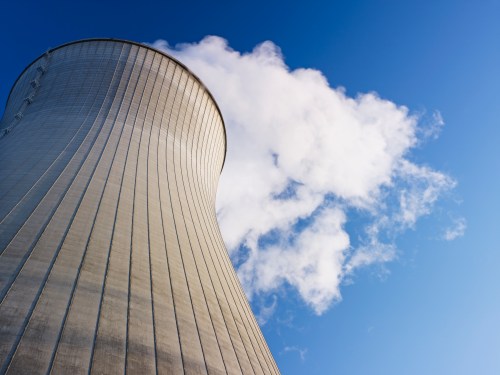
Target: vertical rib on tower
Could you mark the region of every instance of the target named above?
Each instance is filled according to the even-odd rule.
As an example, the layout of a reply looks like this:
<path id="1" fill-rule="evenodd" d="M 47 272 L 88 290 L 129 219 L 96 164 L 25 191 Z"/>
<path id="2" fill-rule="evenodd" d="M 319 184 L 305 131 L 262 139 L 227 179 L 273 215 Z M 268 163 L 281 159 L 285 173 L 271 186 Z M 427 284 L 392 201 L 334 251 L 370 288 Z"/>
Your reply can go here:
<path id="1" fill-rule="evenodd" d="M 179 62 L 147 46 L 125 41 L 95 39 L 70 43 L 54 49 L 34 61 L 19 77 L 11 91 L 0 129 L 0 373 L 94 373 L 99 374 L 148 373 L 175 374 L 275 374 L 279 372 L 247 302 L 224 246 L 217 224 L 214 205 L 217 182 L 224 161 L 226 145 L 224 124 L 217 105 L 203 84 Z"/>

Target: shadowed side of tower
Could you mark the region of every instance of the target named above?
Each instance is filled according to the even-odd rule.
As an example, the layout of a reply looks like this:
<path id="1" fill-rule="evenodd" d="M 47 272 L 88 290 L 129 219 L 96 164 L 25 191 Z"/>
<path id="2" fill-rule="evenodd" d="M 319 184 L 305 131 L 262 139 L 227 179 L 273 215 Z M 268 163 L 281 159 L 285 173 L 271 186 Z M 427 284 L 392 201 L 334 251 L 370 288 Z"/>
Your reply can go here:
<path id="1" fill-rule="evenodd" d="M 183 374 L 275 374 L 279 372 L 245 297 L 221 238 L 215 215 L 215 197 L 218 178 L 224 161 L 226 145 L 224 124 L 217 105 L 203 84 L 179 62 L 147 46 L 125 41 L 96 39 L 70 43 L 49 51 L 25 69 L 11 91 L 0 129 L 0 373 L 85 373 L 108 374 L 138 373 Z"/>

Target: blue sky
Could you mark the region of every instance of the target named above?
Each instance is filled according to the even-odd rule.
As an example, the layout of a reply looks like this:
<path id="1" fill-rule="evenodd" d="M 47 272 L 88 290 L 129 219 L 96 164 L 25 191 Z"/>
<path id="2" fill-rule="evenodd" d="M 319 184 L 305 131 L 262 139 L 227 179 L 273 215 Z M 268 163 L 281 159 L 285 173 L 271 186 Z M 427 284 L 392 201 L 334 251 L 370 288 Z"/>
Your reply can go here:
<path id="1" fill-rule="evenodd" d="M 343 184 L 328 185 L 314 212 L 291 224 L 291 229 L 301 232 L 326 210 L 326 241 L 337 239 L 345 230 L 351 243 L 346 250 L 343 271 L 330 271 L 342 277 L 335 289 L 326 284 L 326 302 L 319 315 L 305 280 L 284 280 L 284 275 L 271 273 L 273 283 L 249 284 L 254 310 L 263 318 L 267 307 L 274 307 L 262 329 L 283 374 L 500 374 L 500 201 L 499 196 L 500 130 L 500 1 L 387 1 L 231 2 L 146 2 L 86 2 L 4 2 L 0 7 L 3 54 L 0 73 L 0 103 L 4 103 L 13 82 L 25 66 L 47 49 L 72 40 L 93 37 L 114 37 L 144 42 L 167 41 L 172 51 L 200 69 L 198 73 L 227 109 L 232 103 L 224 98 L 224 85 L 210 84 L 206 64 L 207 52 L 198 44 L 207 35 L 217 35 L 228 44 L 209 53 L 230 72 L 240 72 L 242 58 L 229 59 L 228 50 L 243 56 L 255 56 L 255 47 L 268 40 L 281 49 L 265 49 L 260 55 L 286 65 L 280 67 L 250 63 L 253 72 L 263 67 L 286 77 L 281 81 L 269 81 L 270 88 L 297 87 L 312 80 L 288 80 L 298 68 L 314 69 L 324 75 L 333 90 L 324 95 L 358 99 L 362 93 L 377 92 L 374 118 L 382 118 L 382 99 L 408 108 L 408 118 L 418 117 L 418 126 L 429 129 L 439 124 L 438 113 L 445 123 L 436 139 L 422 140 L 395 156 L 449 177 L 457 185 L 440 190 L 435 202 L 411 226 L 394 221 L 378 239 L 394 251 L 387 261 L 378 261 L 349 273 L 344 271 L 348 261 L 363 244 L 370 248 L 365 228 L 384 215 L 377 205 L 376 214 L 350 199 L 356 194 L 342 190 Z M 263 269 L 270 273 L 264 255 L 275 248 L 290 252 L 302 250 L 286 225 L 269 234 L 267 228 L 243 227 L 253 231 L 255 238 L 234 236 L 233 258 L 252 245 L 261 258 L 239 274 L 259 277 Z M 408 178 L 391 189 L 382 183 L 377 202 L 386 203 L 391 211 L 392 203 L 413 180 Z M 442 238 L 447 229 L 460 221 L 466 223 L 465 233 L 450 242 Z M 375 191 L 368 188 L 355 197 L 372 197 Z M 287 157 L 286 147 L 278 150 L 278 161 Z M 291 177 L 285 173 L 270 191 L 275 193 L 280 181 Z M 262 146 L 263 153 L 275 150 L 273 145 Z M 234 114 L 227 110 L 226 122 L 233 121 Z M 232 209 L 239 210 L 229 201 L 221 204 Z M 173 47 L 179 43 L 191 43 L 191 47 Z M 313 88 L 323 93 L 324 85 Z M 296 102 L 309 103 L 307 97 Z M 305 193 L 316 194 L 319 188 Z"/>

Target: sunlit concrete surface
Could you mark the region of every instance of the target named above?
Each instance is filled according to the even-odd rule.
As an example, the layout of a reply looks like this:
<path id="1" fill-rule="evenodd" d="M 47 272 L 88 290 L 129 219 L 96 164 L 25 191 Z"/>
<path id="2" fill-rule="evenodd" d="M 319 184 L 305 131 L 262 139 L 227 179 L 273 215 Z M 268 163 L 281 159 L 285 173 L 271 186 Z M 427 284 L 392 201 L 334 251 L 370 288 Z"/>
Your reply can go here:
<path id="1" fill-rule="evenodd" d="M 132 374 L 275 374 L 279 372 L 250 308 L 230 261 L 219 231 L 214 208 L 217 183 L 225 159 L 226 142 L 224 124 L 217 105 L 203 84 L 179 62 L 147 46 L 125 41 L 96 39 L 70 43 L 48 51 L 26 68 L 13 86 L 0 128 L 0 373 L 19 374 L 122 374 L 126 372 Z"/>

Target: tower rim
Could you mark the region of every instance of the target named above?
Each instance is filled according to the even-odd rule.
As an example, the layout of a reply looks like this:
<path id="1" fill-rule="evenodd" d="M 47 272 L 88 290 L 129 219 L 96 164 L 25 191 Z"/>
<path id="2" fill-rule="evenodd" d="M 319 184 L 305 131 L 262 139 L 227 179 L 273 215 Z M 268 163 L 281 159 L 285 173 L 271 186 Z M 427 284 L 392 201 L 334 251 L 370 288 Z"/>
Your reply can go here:
<path id="1" fill-rule="evenodd" d="M 121 38 L 113 38 L 98 37 L 94 38 L 86 38 L 64 43 L 56 47 L 50 48 L 45 52 L 36 58 L 24 68 L 22 72 L 18 76 L 12 85 L 5 103 L 6 107 L 8 103 L 13 90 L 20 78 L 27 70 L 47 53 L 51 53 L 59 49 L 75 44 L 89 42 L 113 42 L 124 43 L 138 46 L 139 47 L 148 49 L 158 53 L 170 59 L 187 71 L 193 78 L 195 78 L 207 93 L 212 100 L 221 118 L 224 135 L 224 157 L 221 169 L 221 172 L 224 167 L 227 153 L 227 134 L 225 122 L 219 106 L 212 93 L 201 79 L 190 69 L 183 63 L 176 58 L 161 50 L 150 45 Z"/>

